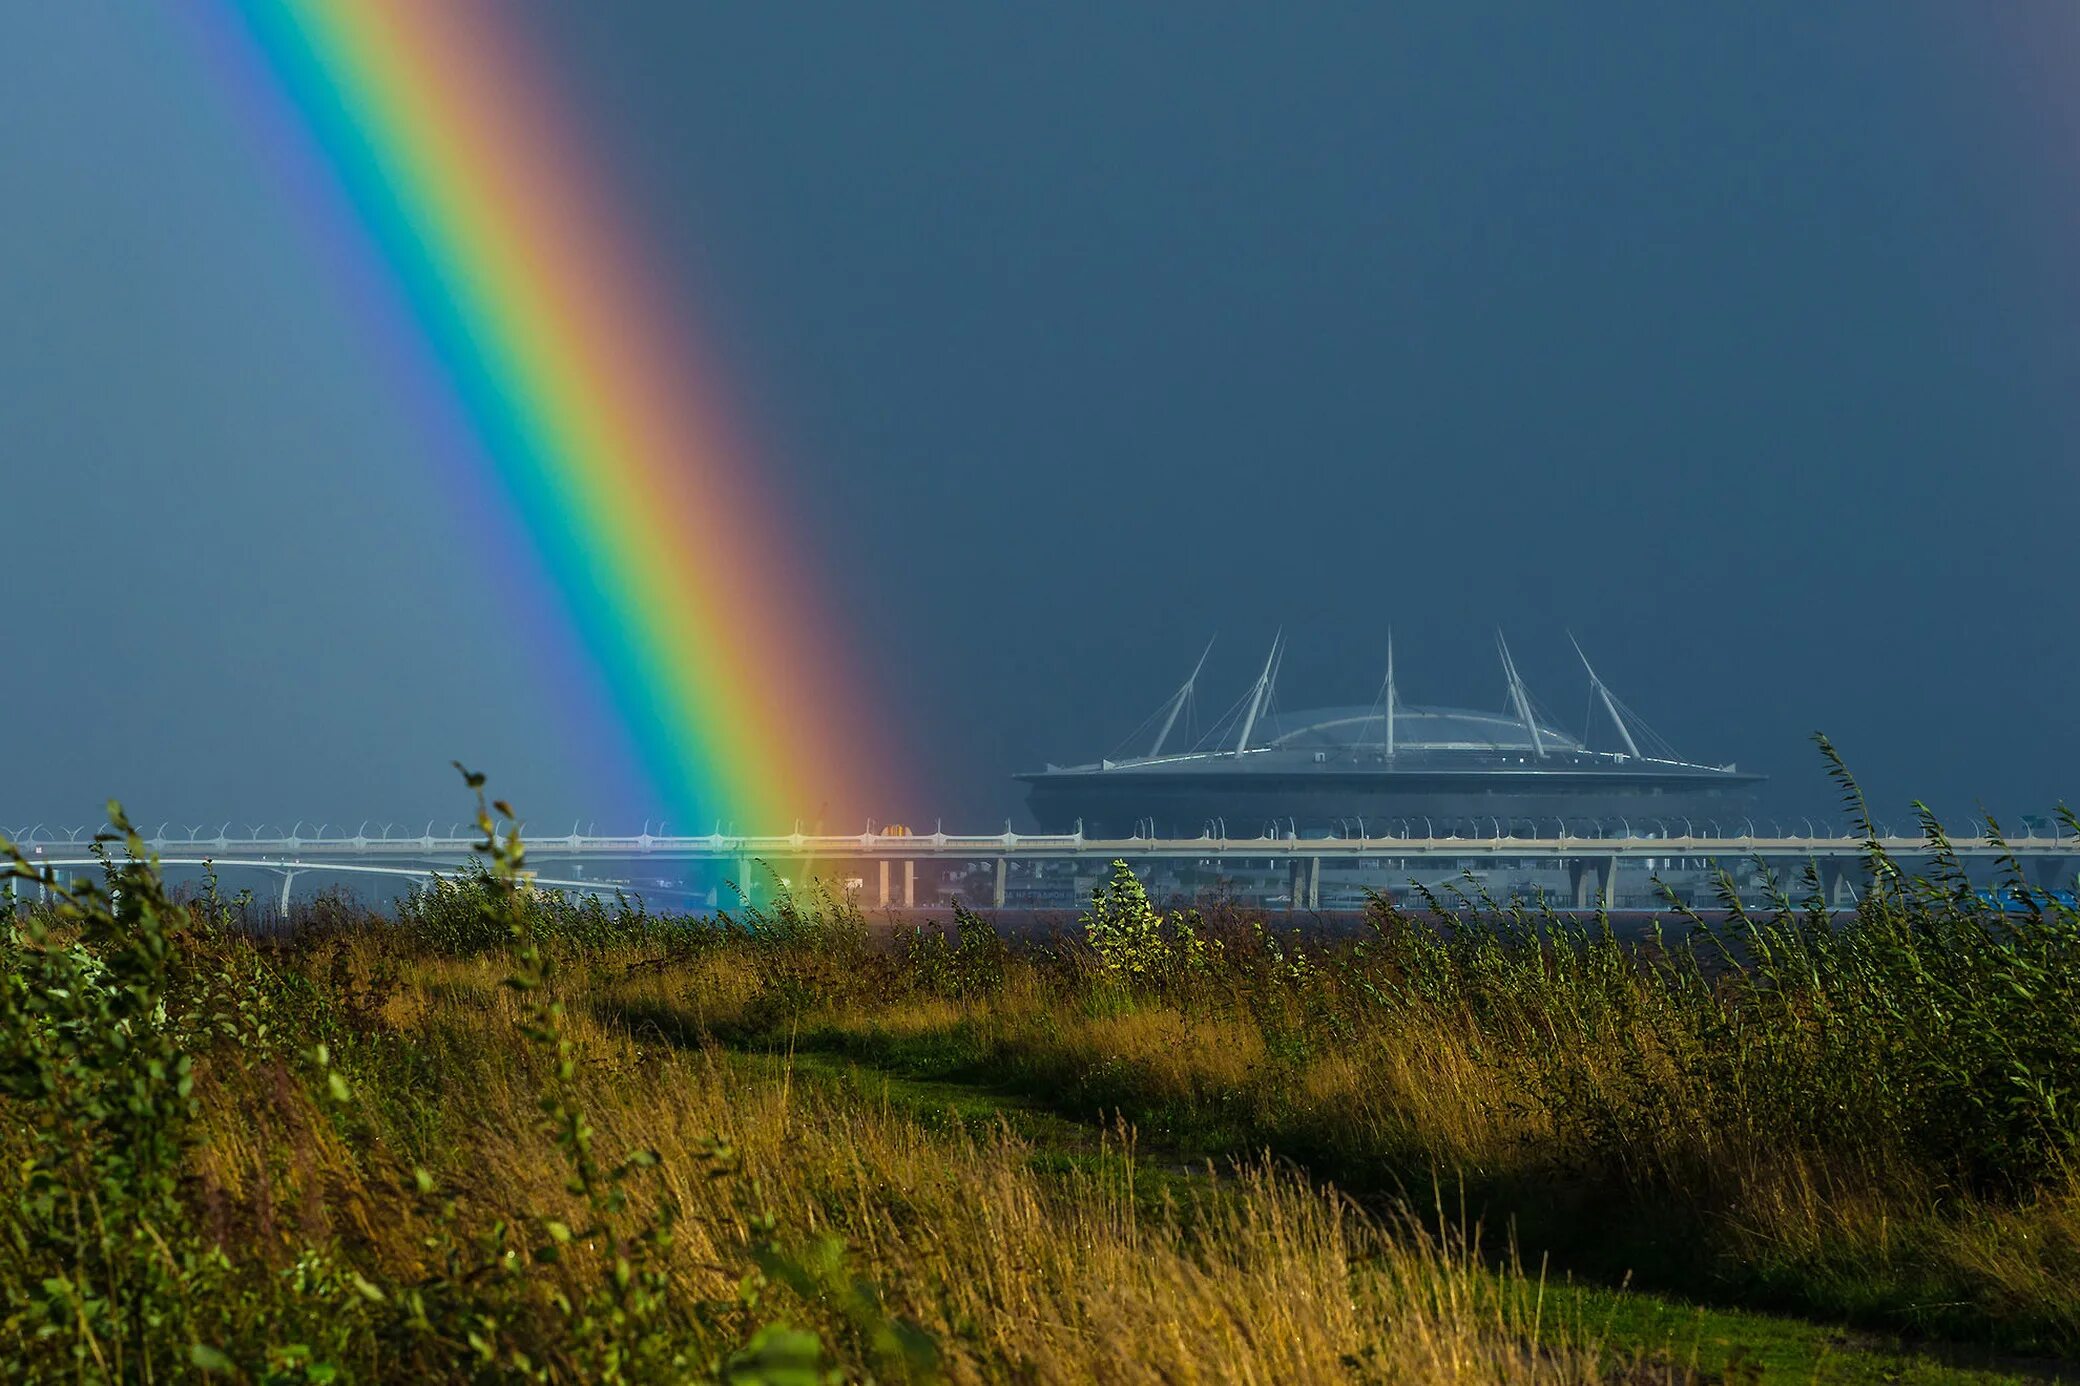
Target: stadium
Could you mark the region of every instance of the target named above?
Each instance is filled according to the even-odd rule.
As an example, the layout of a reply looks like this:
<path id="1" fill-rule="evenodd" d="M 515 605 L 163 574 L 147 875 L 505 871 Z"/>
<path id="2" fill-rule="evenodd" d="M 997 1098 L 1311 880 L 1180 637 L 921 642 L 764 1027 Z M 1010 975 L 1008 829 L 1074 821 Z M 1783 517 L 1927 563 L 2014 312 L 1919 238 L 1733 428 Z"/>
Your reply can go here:
<path id="1" fill-rule="evenodd" d="M 1608 746 L 1591 747 L 1589 726 L 1576 736 L 1563 731 L 1537 706 L 1498 632 L 1496 645 L 1506 690 L 1503 711 L 1408 705 L 1399 698 L 1390 639 L 1385 680 L 1373 704 L 1278 712 L 1276 690 L 1284 642 L 1275 641 L 1258 680 L 1222 718 L 1185 748 L 1171 750 L 1173 737 L 1195 701 L 1204 655 L 1190 677 L 1143 725 L 1154 734 L 1143 754 L 1022 773 L 1031 812 L 1043 830 L 1099 837 L 1268 836 L 1588 836 L 1730 825 L 1748 811 L 1763 776 L 1682 758 L 1606 687 L 1576 645 L 1589 684 L 1591 715 Z"/>

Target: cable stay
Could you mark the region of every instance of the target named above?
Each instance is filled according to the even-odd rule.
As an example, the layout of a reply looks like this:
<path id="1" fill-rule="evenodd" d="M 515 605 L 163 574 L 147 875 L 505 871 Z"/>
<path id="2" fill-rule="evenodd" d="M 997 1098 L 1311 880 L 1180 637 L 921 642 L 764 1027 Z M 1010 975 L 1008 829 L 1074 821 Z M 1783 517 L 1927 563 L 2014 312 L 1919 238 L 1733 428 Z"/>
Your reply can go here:
<path id="1" fill-rule="evenodd" d="M 1215 721 L 1199 730 L 1199 682 L 1215 642 L 1209 639 L 1186 679 L 1119 744 L 1102 764 L 1105 768 L 1168 757 L 1214 755 L 1232 757 L 1285 744 L 1283 736 L 1262 741 L 1261 729 L 1279 716 L 1278 683 L 1286 647 L 1282 630 L 1276 634 L 1257 678 Z M 1678 752 L 1602 681 L 1571 631 L 1567 635 L 1590 680 L 1579 743 L 1555 729 L 1563 724 L 1533 695 L 1520 672 L 1501 629 L 1494 634 L 1506 685 L 1507 713 L 1520 725 L 1531 752 L 1542 762 L 1554 751 L 1588 751 L 1600 709 L 1624 749 L 1594 753 L 1639 761 L 1688 765 Z M 1393 632 L 1388 628 L 1385 675 L 1362 722 L 1382 729 L 1385 760 L 1393 762 L 1399 750 L 1407 708 L 1399 696 Z"/>
<path id="2" fill-rule="evenodd" d="M 1253 686 L 1231 703 L 1215 721 L 1207 726 L 1190 745 L 1190 754 L 1225 753 L 1224 749 L 1240 722 L 1255 691 Z"/>
<path id="3" fill-rule="evenodd" d="M 1247 751 L 1250 739 L 1276 676 L 1276 669 L 1282 653 L 1282 629 L 1275 637 L 1264 667 L 1251 692 L 1249 706 L 1232 753 L 1239 757 Z"/>
<path id="4" fill-rule="evenodd" d="M 1537 759 L 1543 760 L 1546 755 L 1544 739 L 1531 707 L 1528 694 L 1511 656 L 1500 628 L 1496 632 L 1496 641 L 1508 683 L 1509 695 L 1518 717 L 1524 726 Z"/>
<path id="5" fill-rule="evenodd" d="M 1561 724 L 1554 712 L 1526 688 L 1526 700 L 1541 730 L 1542 735 L 1548 743 L 1557 744 L 1561 749 L 1565 749 L 1564 734 L 1556 730 Z"/>
<path id="6" fill-rule="evenodd" d="M 1395 680 L 1394 645 L 1391 626 L 1387 633 L 1386 670 L 1383 682 L 1367 710 L 1366 723 L 1384 720 L 1384 745 L 1386 758 L 1391 762 L 1396 752 L 1396 718 L 1399 702 Z"/>
<path id="7" fill-rule="evenodd" d="M 1141 744 L 1148 731 L 1164 716 L 1169 703 L 1165 702 L 1144 717 L 1134 728 L 1116 742 L 1104 758 L 1107 763 L 1132 758 L 1132 753 L 1129 748 Z"/>
<path id="8" fill-rule="evenodd" d="M 1107 757 L 1107 761 L 1153 758 L 1159 755 L 1182 716 L 1186 723 L 1186 736 L 1189 741 L 1192 720 L 1189 714 L 1196 701 L 1196 683 L 1214 643 L 1210 639 L 1187 680 L 1114 745 Z M 1141 745 L 1152 727 L 1156 728 L 1153 740 L 1144 756 L 1138 757 L 1128 750 L 1131 746 Z"/>
<path id="9" fill-rule="evenodd" d="M 1168 709 L 1168 713 L 1147 754 L 1150 759 L 1159 756 L 1180 715 L 1193 700 L 1196 683 L 1213 646 L 1215 640 L 1210 638 L 1191 674 L 1173 696 Z"/>
<path id="10" fill-rule="evenodd" d="M 1634 710 L 1614 694 L 1608 694 L 1626 725 L 1637 734 L 1643 746 L 1643 759 L 1680 763 L 1690 763 L 1663 737 Z"/>
<path id="11" fill-rule="evenodd" d="M 1582 648 L 1570 631 L 1569 638 L 1590 679 L 1592 696 L 1600 701 L 1630 756 L 1636 759 L 1681 762 L 1682 758 L 1674 748 L 1610 691 L 1597 674 Z M 1643 752 L 1634 733 L 1636 729 L 1647 738 L 1650 754 Z"/>
<path id="12" fill-rule="evenodd" d="M 1394 645 L 1391 626 L 1388 631 L 1387 648 L 1387 669 L 1383 698 L 1385 705 L 1386 735 L 1385 739 L 1386 755 L 1390 761 L 1396 753 L 1395 720 L 1397 711 L 1398 695 L 1395 682 L 1394 657 Z"/>

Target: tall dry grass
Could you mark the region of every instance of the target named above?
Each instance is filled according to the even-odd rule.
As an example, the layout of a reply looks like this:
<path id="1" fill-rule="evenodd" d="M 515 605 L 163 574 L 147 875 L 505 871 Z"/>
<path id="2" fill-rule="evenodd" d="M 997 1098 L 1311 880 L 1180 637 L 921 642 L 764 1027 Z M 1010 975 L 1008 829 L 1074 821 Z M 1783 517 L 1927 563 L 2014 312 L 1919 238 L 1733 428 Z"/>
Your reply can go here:
<path id="1" fill-rule="evenodd" d="M 1568 1382 L 1603 1378 L 1605 1358 L 1590 1339 L 1551 1331 L 1538 1282 L 1485 1269 L 1456 1237 L 1375 1213 L 1262 1158 L 1148 1187 L 1131 1128 L 1120 1125 L 1094 1159 L 1052 1161 L 1008 1128 L 942 1123 L 687 1035 L 749 1006 L 858 991 L 813 947 L 775 964 L 639 922 L 629 937 L 585 914 L 570 936 L 549 937 L 559 907 L 519 888 L 519 847 L 480 812 L 492 866 L 455 930 L 427 939 L 337 910 L 293 941 L 262 946 L 239 934 L 222 900 L 175 901 L 141 853 L 102 883 L 56 883 L 58 910 L 11 921 L 0 998 L 0 1154 L 21 1176 L 0 1250 L 0 1349 L 16 1379 L 727 1381 L 737 1386 L 818 1380 L 1234 1381 L 1429 1380 Z M 644 998 L 687 1016 L 673 1036 L 616 1015 Z"/>
<path id="2" fill-rule="evenodd" d="M 1363 1379 L 1559 1382 L 1597 1377 L 1595 1352 L 1535 1349 L 1536 1286 L 1483 1271 L 1463 1250 L 1411 1223 L 1390 1224 L 1276 1166 L 1253 1162 L 1210 1179 L 1183 1205 L 1137 1197 L 1131 1133 L 1115 1135 L 1109 1160 L 1045 1173 L 1008 1126 L 978 1133 L 958 1124 L 928 1126 L 886 1103 L 746 1066 L 719 1049 L 687 1050 L 645 1041 L 638 1031 L 578 1014 L 572 1035 L 585 1054 L 577 1091 L 604 1149 L 656 1151 L 658 1177 L 628 1211 L 638 1221 L 666 1201 L 679 1213 L 668 1271 L 677 1305 L 730 1305 L 765 1235 L 807 1259 L 836 1257 L 936 1344 L 937 1371 L 950 1380 L 1291 1382 Z M 401 1179 L 385 1158 L 410 1136 L 387 1128 L 370 1078 L 339 1114 L 280 1066 L 220 1065 L 205 1075 L 203 1132 L 194 1166 L 226 1233 L 279 1260 L 311 1245 L 338 1247 L 385 1284 L 425 1277 L 423 1219 L 398 1215 Z M 380 1022 L 439 1056 L 441 1094 L 456 1139 L 437 1173 L 461 1190 L 471 1229 L 543 1213 L 574 1222 L 580 1215 L 539 1115 L 540 1062 L 517 1036 L 524 1013 L 491 960 L 427 962 L 383 1000 Z M 841 1363 L 871 1363 L 871 1346 L 839 1306 L 774 1285 L 756 1311 L 814 1329 Z M 725 1351 L 749 1325 L 686 1313 L 678 1325 L 701 1355 Z M 597 1271 L 576 1257 L 552 1273 L 580 1280 Z M 729 1150 L 728 1171 L 717 1177 L 717 1149 Z"/>
<path id="3" fill-rule="evenodd" d="M 1093 907 L 1146 910 L 1144 917 L 1029 949 L 915 933 L 884 954 L 854 955 L 827 985 L 804 954 L 822 946 L 798 929 L 716 935 L 700 967 L 731 976 L 728 988 L 680 987 L 672 965 L 595 977 L 596 1004 L 665 1029 L 751 1047 L 811 1045 L 921 1076 L 954 1076 L 1017 1088 L 1078 1119 L 1125 1112 L 1148 1134 L 1191 1153 L 1274 1151 L 1383 1205 L 1437 1183 L 1466 1185 L 1491 1226 L 1609 1278 L 1631 1272 L 1684 1293 L 1804 1307 L 1869 1322 L 2067 1352 L 2080 1345 L 2080 1206 L 2074 1175 L 2080 1106 L 2080 916 L 2052 899 L 2027 912 L 1961 890 L 1954 875 L 1912 882 L 1879 859 L 1880 891 L 1849 921 L 1790 904 L 1713 929 L 1692 917 L 1690 938 L 1621 941 L 1599 925 L 1514 907 L 1413 919 L 1382 903 L 1360 940 L 1304 940 L 1249 922 L 1162 915 L 1117 882 Z"/>
<path id="4" fill-rule="evenodd" d="M 14 1174 L 0 1236 L 0 1351 L 22 1377 L 649 1381 L 966 1380 L 1571 1380 L 1636 1369 L 1587 1332 L 1553 1331 L 1539 1281 L 1509 1270 L 1509 1244 L 1587 1271 L 2038 1350 L 2080 1347 L 2080 911 L 2028 894 L 2021 910 L 1973 894 L 1931 824 L 1937 874 L 1911 882 L 1873 850 L 1874 889 L 1852 921 L 1792 905 L 1644 943 L 1516 905 L 1411 918 L 1382 903 L 1361 940 L 1311 940 L 1246 919 L 1160 913 L 1126 872 L 1096 899 L 1086 936 L 1017 948 L 974 915 L 882 945 L 843 903 L 793 898 L 738 919 L 676 920 L 528 891 L 522 847 L 483 805 L 485 871 L 420 893 L 390 922 L 332 905 L 264 947 L 240 933 L 234 904 L 173 898 L 126 827 L 104 880 L 66 883 L 13 859 L 56 897 L 0 936 L 0 1159 Z M 1108 1135 L 1071 1151 L 1003 1122 L 941 1121 L 892 1087 L 906 1074 L 1016 1091 Z M 826 1082 L 808 1052 L 880 1070 L 891 1086 Z M 1433 1217 L 1437 1188 L 1468 1211 Z"/>

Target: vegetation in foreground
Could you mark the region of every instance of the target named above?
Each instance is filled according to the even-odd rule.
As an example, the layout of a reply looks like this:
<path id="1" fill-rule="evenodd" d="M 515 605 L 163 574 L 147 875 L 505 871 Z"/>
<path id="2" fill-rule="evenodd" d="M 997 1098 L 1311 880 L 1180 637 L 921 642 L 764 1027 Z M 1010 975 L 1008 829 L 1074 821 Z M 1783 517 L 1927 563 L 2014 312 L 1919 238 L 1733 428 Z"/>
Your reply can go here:
<path id="1" fill-rule="evenodd" d="M 103 880 L 48 882 L 54 902 L 14 916 L 0 970 L 0 1145 L 11 1179 L 0 1247 L 0 1354 L 22 1378 L 157 1380 L 1264 1380 L 1959 1379 L 2080 1354 L 2080 919 L 2050 900 L 2020 914 L 1985 906 L 1951 860 L 1916 881 L 1874 856 L 1877 885 L 1852 921 L 1798 903 L 1643 945 L 1523 906 L 1473 900 L 1416 921 L 1380 902 L 1363 939 L 1311 942 L 1246 919 L 1158 910 L 1124 868 L 1092 904 L 1082 937 L 1014 946 L 977 916 L 883 941 L 845 904 L 804 899 L 704 922 L 566 901 L 525 887 L 523 849 L 496 805 L 482 807 L 483 870 L 417 894 L 392 922 L 324 901 L 277 943 L 244 932 L 244 902 L 173 898 L 120 818 Z"/>

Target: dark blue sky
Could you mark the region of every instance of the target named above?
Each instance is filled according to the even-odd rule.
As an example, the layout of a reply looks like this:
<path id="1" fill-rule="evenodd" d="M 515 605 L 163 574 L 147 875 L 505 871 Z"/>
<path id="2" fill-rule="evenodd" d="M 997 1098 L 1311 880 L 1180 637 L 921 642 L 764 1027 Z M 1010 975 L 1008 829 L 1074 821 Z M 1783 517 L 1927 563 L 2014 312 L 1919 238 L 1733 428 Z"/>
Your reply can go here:
<path id="1" fill-rule="evenodd" d="M 2066 568 L 2080 408 L 2080 14 L 2059 0 L 1987 11 L 1955 4 L 1212 7 L 694 6 L 538 4 L 530 22 L 680 282 L 675 284 L 811 533 L 841 609 L 880 662 L 892 735 L 913 751 L 921 790 L 880 815 L 988 826 L 1015 810 L 1011 770 L 1111 750 L 1219 632 L 1208 698 L 1225 705 L 1284 626 L 1283 703 L 1370 701 L 1392 625 L 1407 699 L 1500 706 L 1490 629 L 1505 626 L 1533 691 L 1568 725 L 1586 702 L 1562 629 L 1577 632 L 1612 685 L 1683 752 L 1770 771 L 1785 810 L 1829 805 L 1806 734 L 1828 729 L 1893 816 L 1916 794 L 1963 818 L 1977 799 L 2014 814 L 2080 791 L 2075 589 Z M 85 0 L 0 11 L 0 463 L 13 637 L 0 661 L 0 709 L 15 732 L 0 783 L 0 824 L 86 821 L 115 793 L 150 821 L 459 817 L 450 757 L 484 766 L 536 819 L 639 819 L 603 734 L 573 722 L 556 638 L 514 641 L 481 621 L 510 558 L 403 403 L 368 316 L 180 8 Z"/>

